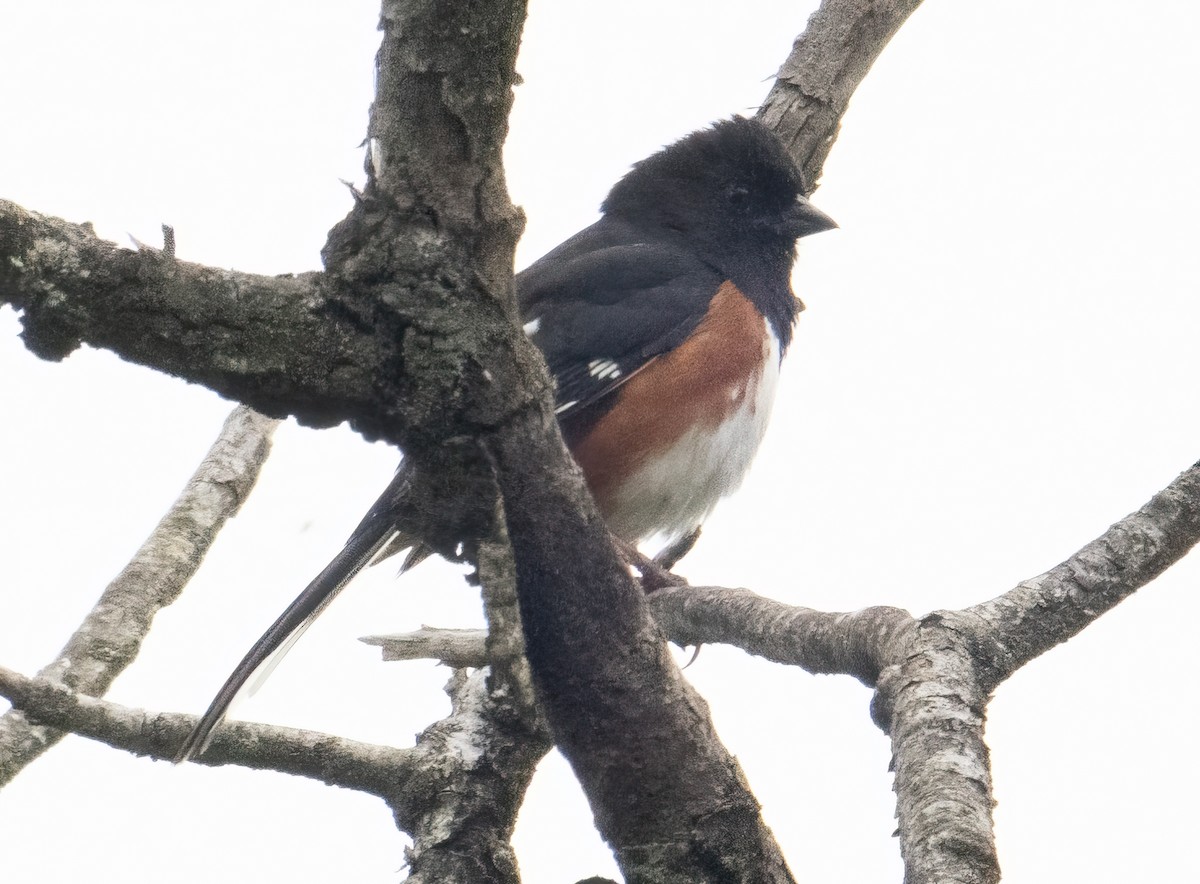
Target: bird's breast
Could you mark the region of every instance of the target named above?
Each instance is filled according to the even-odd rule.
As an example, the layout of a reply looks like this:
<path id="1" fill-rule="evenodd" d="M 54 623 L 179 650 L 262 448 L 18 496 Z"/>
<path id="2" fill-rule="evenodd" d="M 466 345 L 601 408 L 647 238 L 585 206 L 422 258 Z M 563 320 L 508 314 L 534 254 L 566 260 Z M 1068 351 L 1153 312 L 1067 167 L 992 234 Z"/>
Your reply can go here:
<path id="1" fill-rule="evenodd" d="M 740 486 L 766 430 L 774 398 L 780 362 L 780 342 L 762 313 L 729 281 L 716 292 L 705 318 L 682 344 L 650 362 L 616 391 L 617 401 L 572 449 L 611 531 L 626 540 L 637 541 L 658 534 L 681 536 L 703 522 L 719 500 Z"/>

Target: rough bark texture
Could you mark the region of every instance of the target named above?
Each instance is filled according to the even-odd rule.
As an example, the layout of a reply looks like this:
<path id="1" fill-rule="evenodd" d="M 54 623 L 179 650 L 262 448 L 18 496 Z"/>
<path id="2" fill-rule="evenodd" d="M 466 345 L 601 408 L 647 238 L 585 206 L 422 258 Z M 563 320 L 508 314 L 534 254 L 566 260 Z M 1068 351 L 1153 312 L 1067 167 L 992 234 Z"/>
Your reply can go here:
<path id="1" fill-rule="evenodd" d="M 349 217 L 330 232 L 324 274 L 269 278 L 186 265 L 168 251 L 127 251 L 96 240 L 89 230 L 0 203 L 0 301 L 22 309 L 26 344 L 41 357 L 60 358 L 84 341 L 197 382 L 266 410 L 321 427 L 346 420 L 366 435 L 402 444 L 426 482 L 414 511 L 419 531 L 442 551 L 463 542 L 483 584 L 491 629 L 485 649 L 490 668 L 452 679 L 453 715 L 428 729 L 413 750 L 389 749 L 302 731 L 236 724 L 222 730 L 202 760 L 291 772 L 382 796 L 415 840 L 409 859 L 415 881 L 517 881 L 509 836 L 526 785 L 552 734 L 578 775 L 628 881 L 791 881 L 790 875 L 737 765 L 716 739 L 704 704 L 669 661 L 651 611 L 680 642 L 729 641 L 760 655 L 817 672 L 845 672 L 877 687 L 873 715 L 893 740 L 901 851 L 908 882 L 995 881 L 1000 876 L 991 830 L 991 782 L 982 725 L 990 691 L 1020 665 L 1083 627 L 1184 554 L 1200 537 L 1200 466 L 1062 565 L 986 604 L 916 620 L 893 608 L 832 615 L 783 606 L 741 590 L 669 588 L 646 600 L 617 555 L 557 432 L 544 365 L 518 328 L 511 290 L 511 255 L 522 221 L 505 194 L 501 155 L 524 5 L 517 0 L 461 4 L 384 1 L 367 187 Z M 815 183 L 850 95 L 888 40 L 918 4 L 915 0 L 828 0 L 809 21 L 761 111 Z M 0 690 L 38 726 L 68 729 L 140 754 L 171 757 L 191 717 L 139 712 L 87 697 L 55 682 L 0 670 Z"/>
<path id="2" fill-rule="evenodd" d="M 355 414 L 363 430 L 380 434 L 369 418 L 377 403 L 372 401 L 373 378 L 384 362 L 390 344 L 354 323 L 337 307 L 320 274 L 269 277 L 199 266 L 151 249 L 131 250 L 97 239 L 89 226 L 42 216 L 0 199 L 0 300 L 22 311 L 23 338 L 30 351 L 45 359 L 63 359 L 83 343 L 114 351 L 124 358 L 202 385 L 275 416 L 292 415 L 312 426 L 332 426 Z"/>
<path id="3" fill-rule="evenodd" d="M 781 882 L 793 880 L 737 764 L 717 739 L 705 703 L 682 678 L 650 616 L 643 596 L 609 542 L 607 530 L 587 494 L 583 480 L 562 445 L 549 407 L 491 443 L 516 562 L 526 653 L 557 743 L 582 783 L 600 831 L 613 848 L 626 881 Z"/>
<path id="4" fill-rule="evenodd" d="M 811 193 L 819 180 L 824 162 L 836 139 L 842 117 L 853 93 L 889 41 L 920 4 L 920 0 L 827 0 L 810 18 L 805 30 L 797 39 L 759 112 L 759 117 L 779 135 L 800 164 Z"/>
<path id="5" fill-rule="evenodd" d="M 956 626 L 969 637 L 985 687 L 990 691 L 1025 664 L 1056 645 L 1061 644 L 1182 558 L 1200 540 L 1200 461 L 1179 475 L 1168 487 L 1060 565 L 1021 584 L 997 598 L 969 608 L 956 617 Z"/>
<path id="6" fill-rule="evenodd" d="M 985 708 L 988 696 L 979 683 L 969 650 L 951 630 L 943 629 L 938 617 L 932 614 L 919 625 L 899 660 L 882 674 L 875 701 L 876 718 L 892 740 L 900 849 L 905 864 L 907 884 L 949 882 L 968 884 L 999 881 L 1000 875 L 993 834 L 991 777 L 988 751 L 983 738 Z"/>
<path id="7" fill-rule="evenodd" d="M 413 783 L 407 783 L 390 799 L 400 828 L 412 834 L 414 843 L 408 857 L 413 882 L 474 881 L 519 882 L 517 864 L 510 839 L 526 789 L 538 763 L 553 745 L 546 722 L 537 707 L 517 620 L 516 572 L 503 522 L 497 519 L 494 535 L 481 543 L 476 555 L 490 637 L 477 665 L 488 664 L 470 675 L 458 670 L 448 687 L 454 708 L 450 716 L 426 730 L 418 739 L 416 764 L 421 773 Z"/>
<path id="8" fill-rule="evenodd" d="M 453 704 L 451 715 L 422 732 L 411 756 L 412 776 L 400 781 L 387 797 L 400 828 L 412 834 L 413 844 L 406 857 L 410 870 L 409 882 L 427 884 L 450 881 L 519 883 L 516 858 L 511 845 L 512 829 L 535 765 L 552 745 L 537 716 L 530 716 L 502 690 L 497 690 L 487 668 L 468 673 L 458 669 L 447 688 Z"/>

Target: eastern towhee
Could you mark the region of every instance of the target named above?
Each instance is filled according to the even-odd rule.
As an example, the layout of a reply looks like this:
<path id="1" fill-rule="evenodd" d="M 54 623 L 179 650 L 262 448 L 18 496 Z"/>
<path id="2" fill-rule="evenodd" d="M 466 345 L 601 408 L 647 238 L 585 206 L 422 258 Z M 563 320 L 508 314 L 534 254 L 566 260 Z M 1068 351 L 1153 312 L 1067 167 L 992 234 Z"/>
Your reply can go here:
<path id="1" fill-rule="evenodd" d="M 613 187 L 602 205 L 602 217 L 520 273 L 514 279 L 524 331 L 541 350 L 557 385 L 556 412 L 565 438 L 613 535 L 630 544 L 661 534 L 675 540 L 694 532 L 721 499 L 739 487 L 767 428 L 781 362 L 803 304 L 791 291 L 790 276 L 798 238 L 837 226 L 805 199 L 802 175 L 774 134 L 758 121 L 736 117 L 687 136 L 638 163 Z M 339 553 L 246 654 L 184 744 L 177 761 L 201 754 L 238 691 L 270 657 L 276 662 L 331 599 L 366 563 L 414 543 L 397 522 L 397 507 L 412 473 L 403 466 Z"/>

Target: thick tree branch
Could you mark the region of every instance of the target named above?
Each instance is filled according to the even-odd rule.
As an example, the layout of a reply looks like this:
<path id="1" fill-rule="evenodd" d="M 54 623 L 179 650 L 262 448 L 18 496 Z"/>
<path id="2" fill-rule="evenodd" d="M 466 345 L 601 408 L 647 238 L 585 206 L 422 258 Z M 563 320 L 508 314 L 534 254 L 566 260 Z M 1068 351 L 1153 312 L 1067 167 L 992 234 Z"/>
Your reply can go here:
<path id="1" fill-rule="evenodd" d="M 173 505 L 123 571 L 112 581 L 56 659 L 39 673 L 40 677 L 59 682 L 81 694 L 101 696 L 135 658 L 157 612 L 174 601 L 199 566 L 223 525 L 235 514 L 252 489 L 270 449 L 270 439 L 277 422 L 240 405 L 228 417 L 220 435 Z M 64 736 L 59 730 L 32 724 L 15 709 L 0 716 L 0 787 Z"/>
<path id="2" fill-rule="evenodd" d="M 289 414 L 312 426 L 330 426 L 353 417 L 367 430 L 375 408 L 373 379 L 388 358 L 389 344 L 336 305 L 320 274 L 269 277 L 193 265 L 152 249 L 133 251 L 96 238 L 90 227 L 32 213 L 0 199 L 0 301 L 22 311 L 23 338 L 30 351 L 46 359 L 62 359 L 84 343 L 113 351 L 125 359 L 178 376 L 277 416 Z"/>
<path id="3" fill-rule="evenodd" d="M 540 413 L 488 441 L 504 500 L 506 521 L 514 550 L 527 655 L 559 748 L 571 763 L 589 798 L 600 832 L 612 846 L 627 880 L 792 881 L 739 768 L 715 736 L 705 703 L 682 678 L 649 614 L 644 595 L 611 545 L 607 531 L 559 438 L 549 404 Z"/>

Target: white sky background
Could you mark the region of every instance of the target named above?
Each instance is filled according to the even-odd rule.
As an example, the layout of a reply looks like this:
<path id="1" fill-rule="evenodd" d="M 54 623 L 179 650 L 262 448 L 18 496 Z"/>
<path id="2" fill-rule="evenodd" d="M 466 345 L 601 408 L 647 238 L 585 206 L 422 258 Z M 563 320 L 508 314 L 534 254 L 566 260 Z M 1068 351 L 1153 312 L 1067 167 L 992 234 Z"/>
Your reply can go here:
<path id="1" fill-rule="evenodd" d="M 1197 220 L 1200 132 L 1195 119 L 1200 11 L 1192 2 L 930 1 L 891 44 L 855 98 L 815 199 L 843 228 L 803 242 L 794 284 L 806 302 L 766 445 L 744 490 L 717 511 L 682 570 L 695 582 L 745 586 L 786 601 L 834 611 L 888 603 L 920 613 L 978 602 L 1052 566 L 1144 501 L 1200 456 Z M 103 237 L 159 243 L 161 221 L 175 225 L 180 259 L 269 274 L 316 269 L 326 230 L 350 208 L 341 178 L 362 181 L 360 148 L 372 83 L 377 3 L 0 2 L 0 197 L 77 222 L 92 220 Z M 1197 714 L 1192 679 L 1200 558 L 1195 556 L 1001 688 L 990 710 L 999 849 L 1008 882 L 1183 880 L 1195 876 Z M 49 365 L 23 350 L 12 310 L 0 310 L 0 560 L 3 574 L 0 664 L 31 673 L 48 661 L 183 486 L 231 407 L 213 394 L 89 350 Z M 145 761 L 72 737 L 21 775 L 0 798 L 0 848 L 6 881 L 397 881 L 404 843 L 380 800 L 277 775 Z M 592 221 L 606 190 L 633 161 L 706 122 L 755 107 L 813 3 L 539 3 L 531 10 L 508 149 L 510 191 L 529 216 L 518 267 Z M 130 705 L 198 713 L 247 646 L 335 550 L 392 473 L 396 455 L 343 429 L 318 432 L 284 426 L 258 489 L 179 602 L 160 616 L 143 654 L 109 695 Z M 741 761 L 799 880 L 900 881 L 886 738 L 867 719 L 868 690 L 846 678 L 817 678 L 710 646 L 686 673 L 710 700 L 721 736 Z M 449 566 L 431 562 L 401 583 L 379 568 L 343 597 L 239 716 L 383 741 L 406 740 L 445 710 L 445 670 L 424 664 L 382 664 L 357 635 L 479 622 L 478 599 Z M 536 781 L 517 836 L 526 882 L 558 884 L 614 868 L 564 763 L 553 759 Z"/>

